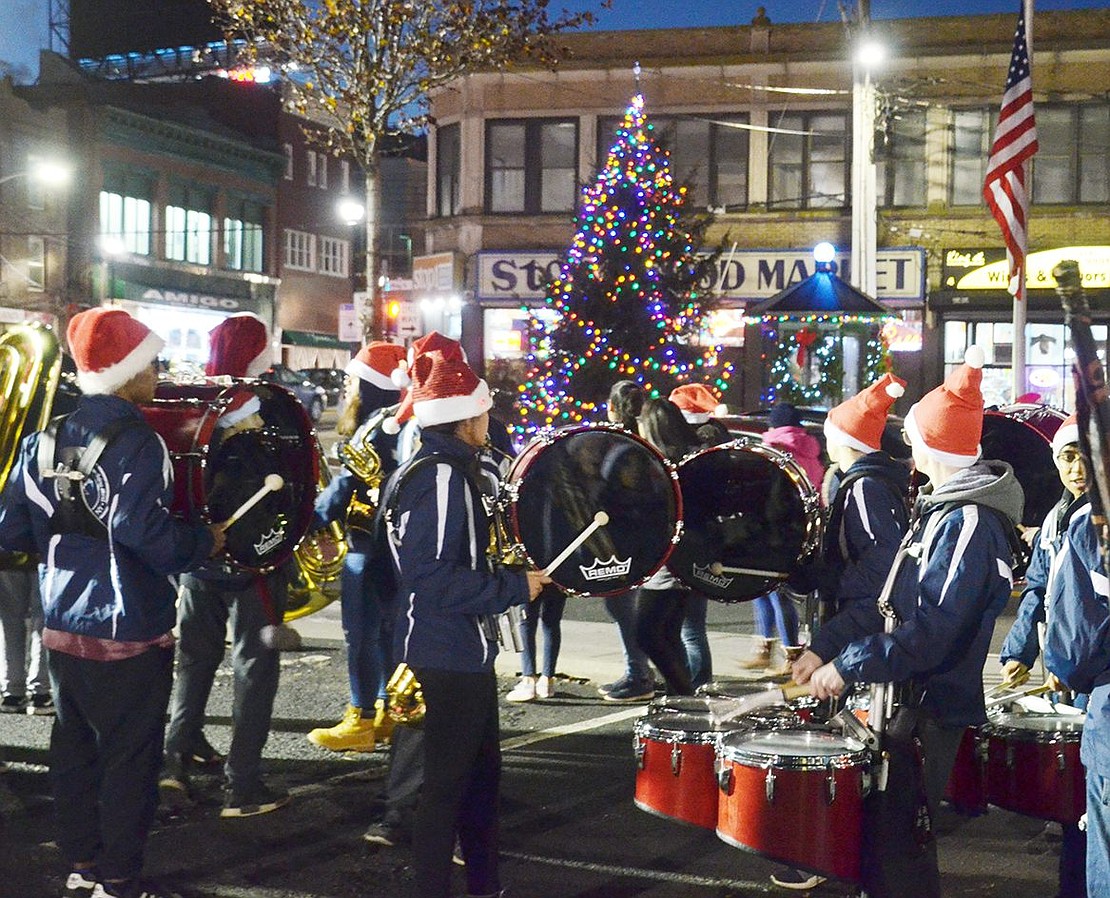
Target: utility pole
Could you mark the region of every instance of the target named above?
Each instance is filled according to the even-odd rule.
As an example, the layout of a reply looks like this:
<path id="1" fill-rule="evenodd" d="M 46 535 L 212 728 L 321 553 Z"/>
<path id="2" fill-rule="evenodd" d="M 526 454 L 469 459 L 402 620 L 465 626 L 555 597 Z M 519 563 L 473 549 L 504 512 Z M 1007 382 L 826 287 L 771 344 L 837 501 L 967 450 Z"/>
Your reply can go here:
<path id="1" fill-rule="evenodd" d="M 852 197 L 851 262 L 850 283 L 866 295 L 874 297 L 876 292 L 877 211 L 876 176 L 874 157 L 874 141 L 876 110 L 876 97 L 871 70 L 876 62 L 870 38 L 870 0 L 857 0 L 852 46 L 853 76 L 853 105 L 851 183 Z"/>

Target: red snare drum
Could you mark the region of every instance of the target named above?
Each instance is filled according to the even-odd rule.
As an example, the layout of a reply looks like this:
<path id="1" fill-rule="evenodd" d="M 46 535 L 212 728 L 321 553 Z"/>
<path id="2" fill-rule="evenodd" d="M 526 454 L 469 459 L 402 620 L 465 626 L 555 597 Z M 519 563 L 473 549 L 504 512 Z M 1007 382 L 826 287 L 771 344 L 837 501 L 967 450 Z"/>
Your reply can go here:
<path id="1" fill-rule="evenodd" d="M 987 803 L 985 759 L 986 744 L 978 727 L 968 727 L 963 735 L 946 788 L 944 797 L 958 813 L 977 817 L 987 811 Z"/>
<path id="2" fill-rule="evenodd" d="M 714 767 L 717 741 L 723 732 L 730 732 L 736 726 L 729 722 L 717 727 L 708 714 L 665 712 L 638 719 L 635 726 L 634 748 L 637 760 L 636 784 L 634 801 L 637 807 L 650 813 L 713 830 L 718 825 L 718 792 Z"/>
<path id="3" fill-rule="evenodd" d="M 268 494 L 226 531 L 225 555 L 234 566 L 257 574 L 271 571 L 289 559 L 311 523 L 319 468 L 312 425 L 299 401 L 285 388 L 267 383 L 246 381 L 230 383 L 159 384 L 153 403 L 142 407 L 143 416 L 167 444 L 174 470 L 174 514 L 207 524 L 225 520 L 263 485 L 267 474 L 276 473 L 284 479 L 282 489 Z M 245 411 L 258 413 L 245 428 Z M 242 429 L 234 429 L 235 417 Z"/>
<path id="4" fill-rule="evenodd" d="M 1007 713 L 983 728 L 983 736 L 987 741 L 986 787 L 988 800 L 999 807 L 1038 818 L 1065 823 L 1076 823 L 1085 810 L 1085 772 L 1080 760 L 1080 744 L 1084 717 L 1047 714 Z"/>
<path id="5" fill-rule="evenodd" d="M 869 754 L 858 740 L 819 730 L 778 730 L 724 735 L 719 741 L 717 766 L 720 794 L 716 835 L 729 844 L 824 876 L 859 881 L 863 802 L 869 779 Z"/>
<path id="6" fill-rule="evenodd" d="M 743 695 L 766 692 L 766 684 L 760 683 L 748 687 L 740 686 L 736 688 L 738 695 L 733 696 L 719 695 L 672 696 L 666 695 L 653 699 L 649 705 L 649 717 L 679 713 L 705 715 L 727 723 L 730 729 L 743 730 L 788 729 L 802 729 L 811 718 L 809 695 L 786 705 L 769 706 L 733 717 L 729 714 Z"/>

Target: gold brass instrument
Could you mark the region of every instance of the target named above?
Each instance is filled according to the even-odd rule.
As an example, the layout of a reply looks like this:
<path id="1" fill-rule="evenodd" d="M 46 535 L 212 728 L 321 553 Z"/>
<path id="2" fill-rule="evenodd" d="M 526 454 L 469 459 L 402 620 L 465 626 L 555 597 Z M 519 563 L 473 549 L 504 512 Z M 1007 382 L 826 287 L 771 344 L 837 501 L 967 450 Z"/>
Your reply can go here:
<path id="1" fill-rule="evenodd" d="M 363 482 L 375 498 L 383 480 L 381 459 L 373 445 L 371 437 L 391 409 L 387 409 L 368 419 L 358 427 L 350 439 L 339 444 L 337 452 L 344 466 Z M 376 505 L 360 500 L 356 490 L 351 497 L 347 510 L 347 527 L 372 534 Z"/>
<path id="2" fill-rule="evenodd" d="M 501 489 L 499 481 L 497 496 L 483 493 L 483 503 L 490 521 L 490 531 L 487 555 L 491 564 L 507 567 L 526 567 L 528 563 L 522 548 L 512 539 L 506 521 L 506 512 L 502 503 L 500 493 Z M 492 456 L 498 456 L 504 461 L 512 462 L 513 456 L 495 446 L 487 435 L 486 439 L 481 451 Z M 502 470 L 502 477 L 506 471 Z"/>
<path id="3" fill-rule="evenodd" d="M 23 437 L 45 427 L 48 422 L 60 376 L 62 359 L 59 340 L 52 330 L 38 323 L 13 326 L 0 337 L 0 395 L 4 398 L 0 413 L 0 491 L 6 485 Z M 30 560 L 21 553 L 0 553 L 0 569 L 25 566 Z"/>
<path id="4" fill-rule="evenodd" d="M 386 714 L 396 723 L 411 724 L 419 722 L 424 716 L 426 708 L 421 686 L 411 668 L 402 661 L 394 671 L 386 685 Z"/>

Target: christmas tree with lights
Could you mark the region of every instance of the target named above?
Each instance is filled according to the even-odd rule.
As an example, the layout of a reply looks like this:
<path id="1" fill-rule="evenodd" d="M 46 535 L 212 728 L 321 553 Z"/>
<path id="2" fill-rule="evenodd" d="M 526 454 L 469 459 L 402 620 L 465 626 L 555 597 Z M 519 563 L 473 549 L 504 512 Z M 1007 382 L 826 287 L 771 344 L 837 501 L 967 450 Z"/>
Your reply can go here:
<path id="1" fill-rule="evenodd" d="M 640 383 L 649 396 L 666 396 L 680 383 L 699 382 L 725 392 L 732 368 L 718 359 L 719 347 L 700 345 L 713 302 L 700 286 L 715 268 L 716 254 L 697 255 L 708 220 L 684 209 L 687 187 L 674 184 L 668 153 L 658 144 L 653 127 L 645 118 L 643 97 L 637 94 L 628 108 L 604 167 L 594 183 L 584 188 L 577 216 L 575 237 L 546 293 L 547 307 L 531 321 L 527 376 L 520 386 L 521 431 L 603 419 L 603 408 L 612 384 L 626 378 Z"/>

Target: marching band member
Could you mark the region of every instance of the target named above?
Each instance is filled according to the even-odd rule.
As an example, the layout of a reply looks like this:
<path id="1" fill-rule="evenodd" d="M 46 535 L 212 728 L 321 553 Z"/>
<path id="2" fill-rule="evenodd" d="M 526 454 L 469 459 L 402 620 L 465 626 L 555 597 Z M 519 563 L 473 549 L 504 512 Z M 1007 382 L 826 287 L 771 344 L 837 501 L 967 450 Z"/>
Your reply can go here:
<path id="1" fill-rule="evenodd" d="M 178 612 L 178 671 L 166 741 L 165 771 L 158 785 L 169 803 L 189 794 L 188 774 L 194 762 L 217 766 L 222 759 L 209 745 L 203 733 L 205 710 L 217 670 L 223 658 L 229 616 L 233 630 L 232 665 L 234 688 L 231 746 L 224 763 L 226 785 L 221 817 L 246 817 L 273 811 L 289 803 L 289 793 L 263 782 L 260 759 L 268 737 L 280 670 L 278 649 L 287 645 L 268 636 L 273 633 L 285 640 L 296 633 L 279 623 L 285 607 L 289 574 L 284 568 L 262 576 L 231 569 L 226 563 L 213 562 L 183 577 Z M 207 376 L 254 377 L 269 368 L 271 353 L 266 325 L 254 315 L 245 314 L 228 317 L 210 332 L 210 353 L 206 368 Z M 219 422 L 221 440 L 227 440 L 240 429 L 261 425 L 256 396 L 246 403 L 226 410 Z"/>
<path id="2" fill-rule="evenodd" d="M 195 567 L 224 546 L 220 526 L 199 527 L 172 518 L 169 509 L 173 495 L 172 468 L 166 446 L 143 418 L 138 406 L 152 401 L 157 380 L 155 361 L 164 341 L 122 310 L 104 307 L 77 314 L 66 331 L 83 395 L 75 411 L 56 428 L 26 438 L 0 503 L 0 547 L 41 555 L 45 626 L 42 643 L 47 647 L 57 715 L 51 735 L 51 772 L 59 845 L 70 870 L 64 894 L 73 898 L 156 898 L 172 894 L 140 879 L 147 837 L 155 814 L 164 719 L 172 683 L 175 574 Z M 87 475 L 81 481 L 43 475 L 77 455 Z"/>
<path id="3" fill-rule="evenodd" d="M 422 686 L 426 709 L 424 721 L 425 772 L 413 839 L 417 894 L 422 898 L 449 897 L 452 851 L 457 833 L 465 859 L 469 896 L 500 895 L 497 839 L 500 762 L 497 685 L 493 664 L 497 648 L 482 619 L 533 599 L 549 579 L 538 572 L 489 567 L 486 553 L 489 529 L 477 484 L 476 456 L 486 439 L 491 401 L 488 386 L 459 358 L 434 350 L 417 357 L 412 367 L 411 406 L 421 429 L 421 446 L 411 466 L 399 470 L 387 485 L 382 501 L 394 510 L 390 530 L 391 549 L 399 583 L 399 605 L 395 641 L 397 657 L 412 668 Z"/>
<path id="4" fill-rule="evenodd" d="M 367 565 L 387 563 L 387 559 L 375 558 L 372 534 L 364 530 L 347 528 L 349 547 L 344 563 L 341 584 L 341 620 L 346 643 L 350 701 L 342 720 L 332 727 L 312 729 L 306 738 L 318 746 L 334 751 L 373 751 L 378 739 L 388 739 L 392 728 L 385 712 L 385 684 L 391 669 L 391 651 L 383 636 L 383 602 L 391 597 L 378 596 Z M 375 340 L 362 348 L 345 369 L 352 382 L 348 406 L 356 405 L 354 428 L 361 427 L 373 414 L 396 404 L 401 388 L 390 378 L 407 353 L 403 346 Z M 318 529 L 344 519 L 353 494 L 365 494 L 366 487 L 353 472 L 345 469 L 338 473 L 316 499 L 314 526 Z M 378 426 L 370 438 L 381 465 L 383 479 L 397 468 L 397 438 Z M 376 505 L 376 497 L 363 495 L 364 504 Z"/>
<path id="5" fill-rule="evenodd" d="M 851 683 L 898 683 L 898 710 L 884 731 L 882 749 L 890 755 L 885 770 L 886 788 L 874 791 L 865 805 L 862 886 L 872 898 L 938 896 L 941 892 L 932 824 L 966 726 L 986 723 L 981 675 L 996 618 L 1008 600 L 1012 584 L 1010 535 L 1021 516 L 1024 496 L 1011 468 L 1003 462 L 980 460 L 983 407 L 981 388 L 983 352 L 972 346 L 963 364 L 909 410 L 905 426 L 916 468 L 930 481 L 919 493 L 915 521 L 888 576 L 891 621 L 885 633 L 882 610 L 874 607 L 867 622 L 859 615 L 844 616 L 855 625 L 821 656 L 810 649 L 792 666 L 796 681 L 811 684 L 811 693 L 821 699 L 840 694 Z"/>

